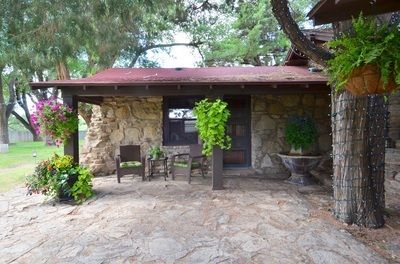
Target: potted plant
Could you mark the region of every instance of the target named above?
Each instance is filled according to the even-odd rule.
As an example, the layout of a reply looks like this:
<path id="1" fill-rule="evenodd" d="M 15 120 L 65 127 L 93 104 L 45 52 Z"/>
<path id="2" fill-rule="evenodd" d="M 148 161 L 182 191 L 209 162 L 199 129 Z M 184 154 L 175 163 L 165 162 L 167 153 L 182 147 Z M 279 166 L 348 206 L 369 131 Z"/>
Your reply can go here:
<path id="1" fill-rule="evenodd" d="M 157 160 L 158 159 L 159 159 L 165 155 L 165 154 L 161 149 L 160 147 L 152 147 L 149 152 L 151 159 Z"/>
<path id="2" fill-rule="evenodd" d="M 285 167 L 290 170 L 291 174 L 289 182 L 301 185 L 308 185 L 314 183 L 314 181 L 309 172 L 317 166 L 322 156 L 318 155 L 312 155 L 310 149 L 316 141 L 318 134 L 314 120 L 308 116 L 295 115 L 290 117 L 285 128 L 285 141 L 291 145 L 291 151 L 286 154 L 281 153 L 277 155 L 282 159 L 282 161 Z"/>
<path id="3" fill-rule="evenodd" d="M 290 155 L 301 155 L 306 154 L 310 151 L 309 149 L 316 141 L 318 135 L 317 130 L 315 126 L 314 120 L 308 116 L 294 115 L 289 118 L 285 128 L 285 141 L 291 145 Z"/>
<path id="4" fill-rule="evenodd" d="M 47 160 L 42 161 L 37 165 L 33 174 L 27 177 L 26 184 L 29 194 L 37 193 L 41 193 L 51 198 L 61 201 L 73 200 L 77 203 L 81 203 L 93 195 L 91 180 L 93 176 L 87 168 L 83 167 L 78 164 L 73 162 L 72 156 L 66 155 L 60 156 L 54 153 L 54 156 Z"/>
<path id="5" fill-rule="evenodd" d="M 388 24 L 378 25 L 373 20 L 364 18 L 360 15 L 359 19 L 353 20 L 353 31 L 344 35 L 340 38 L 329 42 L 329 47 L 335 50 L 335 57 L 328 62 L 328 71 L 330 79 L 330 83 L 334 85 L 336 91 L 341 91 L 344 87 L 353 94 L 357 95 L 376 94 L 390 92 L 394 90 L 400 83 L 400 32 L 397 26 Z"/>

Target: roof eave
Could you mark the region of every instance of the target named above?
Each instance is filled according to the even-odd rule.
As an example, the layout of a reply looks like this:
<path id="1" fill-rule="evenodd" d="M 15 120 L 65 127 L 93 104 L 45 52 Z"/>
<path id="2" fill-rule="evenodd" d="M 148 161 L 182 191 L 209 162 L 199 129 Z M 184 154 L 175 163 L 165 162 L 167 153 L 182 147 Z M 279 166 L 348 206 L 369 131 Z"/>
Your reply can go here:
<path id="1" fill-rule="evenodd" d="M 59 83 L 55 82 L 37 83 L 30 83 L 31 88 L 35 90 L 38 89 L 57 88 L 64 87 L 62 88 L 73 87 L 111 87 L 132 86 L 130 87 L 139 86 L 141 87 L 146 86 L 175 85 L 188 86 L 192 86 L 227 85 L 264 85 L 282 84 L 286 85 L 309 84 L 326 84 L 328 80 L 326 79 L 322 79 L 320 80 L 302 80 L 272 81 L 263 82 L 259 81 L 253 81 L 231 82 L 133 82 L 99 83 Z"/>
<path id="2" fill-rule="evenodd" d="M 325 24 L 352 19 L 353 17 L 357 17 L 361 12 L 367 16 L 371 15 L 375 15 L 393 12 L 400 10 L 400 0 L 377 0 L 372 3 L 370 1 L 362 0 L 322 0 L 313 7 L 307 15 L 311 19 L 312 19 L 315 25 L 320 25 Z"/>

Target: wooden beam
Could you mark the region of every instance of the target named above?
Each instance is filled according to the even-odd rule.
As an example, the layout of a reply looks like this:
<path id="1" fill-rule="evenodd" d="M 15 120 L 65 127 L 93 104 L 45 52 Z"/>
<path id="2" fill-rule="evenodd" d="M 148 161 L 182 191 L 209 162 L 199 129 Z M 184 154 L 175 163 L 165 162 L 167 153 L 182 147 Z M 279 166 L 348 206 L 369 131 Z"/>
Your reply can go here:
<path id="1" fill-rule="evenodd" d="M 223 153 L 222 149 L 218 147 L 214 147 L 213 149 L 212 156 L 212 190 L 223 190 Z"/>
<path id="2" fill-rule="evenodd" d="M 79 162 L 79 138 L 78 127 L 77 129 L 65 143 L 64 141 L 64 155 L 69 155 L 73 157 L 74 162 L 80 163 Z M 73 112 L 78 110 L 78 101 L 76 96 L 71 96 L 63 94 L 63 103 L 68 106 L 72 108 Z"/>
<path id="3" fill-rule="evenodd" d="M 283 94 L 314 93 L 319 93 L 331 90 L 327 84 L 315 83 L 317 84 L 308 83 L 309 87 L 305 88 L 306 82 L 295 84 L 290 83 L 270 84 L 244 84 L 246 89 L 241 89 L 242 85 L 212 85 L 212 89 L 210 89 L 210 85 L 182 85 L 179 91 L 176 85 L 138 86 L 119 86 L 117 91 L 113 86 L 87 86 L 85 91 L 80 87 L 60 87 L 63 93 L 63 94 L 71 96 L 76 95 L 82 97 L 90 97 L 125 96 L 186 96 L 196 95 L 211 96 L 220 96 L 228 94 L 237 95 Z M 275 89 L 279 86 L 280 89 Z"/>
<path id="4" fill-rule="evenodd" d="M 80 102 L 92 104 L 98 105 L 102 105 L 101 104 L 104 100 L 104 98 L 99 96 L 86 96 L 84 97 L 80 96 L 82 97 L 78 97 L 78 101 Z"/>
<path id="5" fill-rule="evenodd" d="M 345 3 L 358 1 L 356 0 L 335 0 L 335 4 L 342 4 Z"/>

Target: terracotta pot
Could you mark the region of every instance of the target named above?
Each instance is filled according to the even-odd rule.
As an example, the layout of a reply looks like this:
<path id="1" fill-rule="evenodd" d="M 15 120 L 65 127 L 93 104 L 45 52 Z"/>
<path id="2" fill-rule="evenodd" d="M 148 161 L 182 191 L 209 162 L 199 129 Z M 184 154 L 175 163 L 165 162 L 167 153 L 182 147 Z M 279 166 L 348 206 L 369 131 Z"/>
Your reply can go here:
<path id="1" fill-rule="evenodd" d="M 384 83 L 378 66 L 370 64 L 354 69 L 350 75 L 345 87 L 349 91 L 354 95 L 361 95 L 376 94 L 389 93 L 393 91 L 397 86 L 395 82 L 393 77 L 389 79 L 388 83 L 384 87 Z"/>

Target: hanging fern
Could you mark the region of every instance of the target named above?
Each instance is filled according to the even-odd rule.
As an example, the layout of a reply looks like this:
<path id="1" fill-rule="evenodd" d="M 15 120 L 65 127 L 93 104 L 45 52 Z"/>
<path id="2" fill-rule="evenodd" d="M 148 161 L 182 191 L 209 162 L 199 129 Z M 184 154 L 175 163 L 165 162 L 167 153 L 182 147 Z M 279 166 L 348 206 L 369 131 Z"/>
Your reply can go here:
<path id="1" fill-rule="evenodd" d="M 385 86 L 389 82 L 390 78 L 394 78 L 396 83 L 400 85 L 400 32 L 397 26 L 385 24 L 379 26 L 374 20 L 365 19 L 361 14 L 358 19 L 353 20 L 353 31 L 347 34 L 343 34 L 341 38 L 329 42 L 329 47 L 335 50 L 335 57 L 328 62 L 328 71 L 330 78 L 330 84 L 334 85 L 337 91 L 342 90 L 346 83 L 353 69 L 369 64 L 376 65 L 380 68 L 382 78 Z"/>

